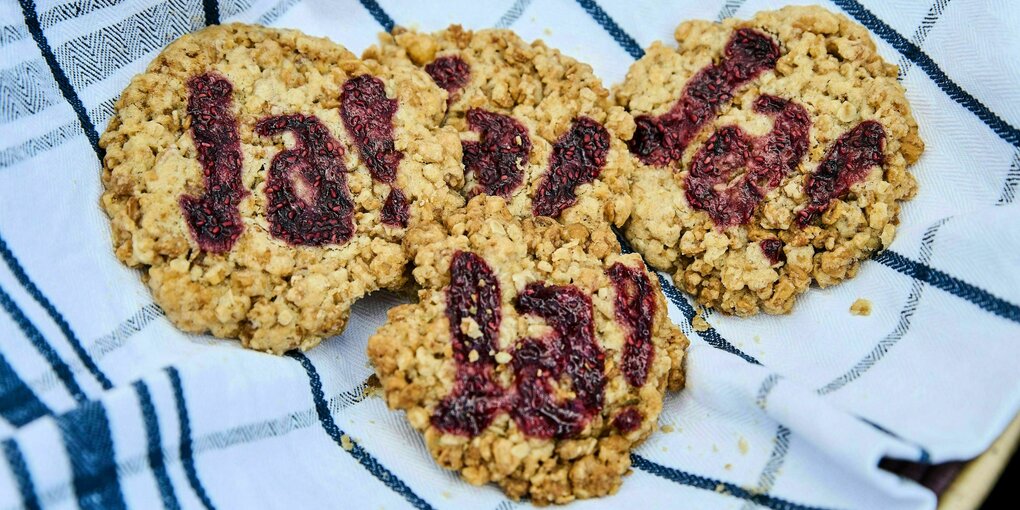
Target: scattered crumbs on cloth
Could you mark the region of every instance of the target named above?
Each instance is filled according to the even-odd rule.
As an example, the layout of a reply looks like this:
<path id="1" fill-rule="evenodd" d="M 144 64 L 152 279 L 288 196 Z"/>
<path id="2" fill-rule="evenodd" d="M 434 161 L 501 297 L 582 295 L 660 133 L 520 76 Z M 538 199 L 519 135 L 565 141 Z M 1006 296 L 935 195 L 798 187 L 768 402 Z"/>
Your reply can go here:
<path id="1" fill-rule="evenodd" d="M 867 316 L 871 314 L 872 305 L 870 301 L 864 298 L 859 298 L 854 301 L 850 307 L 850 312 L 852 315 L 863 316 Z"/>

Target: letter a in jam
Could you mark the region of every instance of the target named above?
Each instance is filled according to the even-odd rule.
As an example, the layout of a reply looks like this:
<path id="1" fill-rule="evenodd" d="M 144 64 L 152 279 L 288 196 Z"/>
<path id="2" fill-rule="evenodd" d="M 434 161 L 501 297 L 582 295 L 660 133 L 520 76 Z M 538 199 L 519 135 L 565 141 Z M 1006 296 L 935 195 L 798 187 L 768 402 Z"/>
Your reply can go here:
<path id="1" fill-rule="evenodd" d="M 265 118 L 256 125 L 256 132 L 263 136 L 272 136 L 288 131 L 294 134 L 296 142 L 293 148 L 282 151 L 274 157 L 266 181 L 265 190 L 267 197 L 267 218 L 270 224 L 270 232 L 273 236 L 295 245 L 317 246 L 346 243 L 354 233 L 353 206 L 346 180 L 346 169 L 343 162 L 343 150 L 339 143 L 316 117 L 295 114 Z"/>

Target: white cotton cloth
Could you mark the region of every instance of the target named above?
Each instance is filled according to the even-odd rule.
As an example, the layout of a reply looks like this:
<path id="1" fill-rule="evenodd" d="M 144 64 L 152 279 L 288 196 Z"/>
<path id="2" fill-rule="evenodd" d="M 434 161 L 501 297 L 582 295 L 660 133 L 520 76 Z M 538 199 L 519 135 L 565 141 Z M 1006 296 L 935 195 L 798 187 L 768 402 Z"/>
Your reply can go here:
<path id="1" fill-rule="evenodd" d="M 381 292 L 356 304 L 347 331 L 302 356 L 278 357 L 244 350 L 235 342 L 181 333 L 165 319 L 136 272 L 121 265 L 112 254 L 109 224 L 98 206 L 100 166 L 91 138 L 104 130 L 119 92 L 174 38 L 205 25 L 217 10 L 222 21 L 257 22 L 329 37 L 360 54 L 389 20 L 426 31 L 458 22 L 470 28 L 511 27 L 527 40 L 538 38 L 591 65 L 607 86 L 620 82 L 639 50 L 657 40 L 671 41 L 674 28 L 684 19 L 750 15 L 783 3 L 768 0 L 679 2 L 587 0 L 447 1 L 203 0 L 51 1 L 0 1 L 0 342 L 0 508 L 499 508 L 530 505 L 508 501 L 495 486 L 474 487 L 435 465 L 417 433 L 379 398 L 363 396 L 363 384 L 372 372 L 365 354 L 366 341 L 400 298 Z M 973 458 L 984 450 L 1020 410 L 1020 212 L 1014 198 L 1020 175 L 1020 4 L 1002 1 L 823 0 L 822 4 L 869 27 L 884 58 L 898 65 L 927 149 L 913 169 L 920 193 L 902 209 L 900 230 L 890 250 L 863 264 L 857 277 L 833 288 L 810 290 L 790 315 L 737 318 L 709 313 L 710 331 L 692 330 L 692 300 L 668 287 L 671 317 L 691 339 L 688 387 L 666 400 L 658 432 L 634 452 L 634 469 L 615 496 L 571 504 L 578 509 L 640 505 L 645 508 L 857 508 L 932 509 L 937 501 L 929 490 L 878 468 L 881 457 L 934 462 Z M 874 304 L 870 317 L 851 316 L 849 306 L 860 297 Z"/>

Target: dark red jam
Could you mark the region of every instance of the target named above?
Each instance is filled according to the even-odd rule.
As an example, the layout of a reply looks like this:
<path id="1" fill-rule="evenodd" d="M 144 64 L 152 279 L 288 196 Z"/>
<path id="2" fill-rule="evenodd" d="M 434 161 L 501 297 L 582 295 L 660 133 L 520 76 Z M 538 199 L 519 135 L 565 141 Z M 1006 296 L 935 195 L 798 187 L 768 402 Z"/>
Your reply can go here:
<path id="1" fill-rule="evenodd" d="M 577 435 L 602 407 L 605 382 L 603 352 L 595 340 L 592 304 L 587 294 L 572 286 L 549 286 L 534 281 L 514 300 L 518 313 L 535 315 L 545 320 L 552 331 L 542 338 L 523 338 L 512 352 L 511 366 L 514 371 L 514 382 L 510 388 L 501 387 L 494 379 L 501 316 L 499 282 L 491 267 L 478 255 L 467 252 L 456 252 L 451 263 L 451 282 L 446 291 L 447 314 L 457 370 L 454 389 L 437 406 L 431 418 L 432 424 L 444 432 L 474 437 L 490 425 L 497 414 L 507 411 L 524 434 L 534 437 L 563 438 Z M 574 396 L 562 402 L 553 396 L 554 384 L 564 384 L 568 378 Z M 466 318 L 474 321 L 480 332 L 475 339 L 461 329 Z"/>
<path id="2" fill-rule="evenodd" d="M 403 153 L 396 149 L 393 131 L 393 120 L 398 107 L 398 100 L 387 98 L 384 83 L 378 78 L 367 74 L 354 77 L 343 84 L 341 95 L 340 114 L 346 128 L 353 139 L 374 180 L 391 185 L 391 191 L 386 200 L 382 214 L 382 222 L 392 226 L 406 227 L 409 214 L 407 198 L 394 184 Z"/>
<path id="3" fill-rule="evenodd" d="M 794 102 L 764 94 L 754 101 L 755 112 L 773 117 L 773 129 L 762 137 L 752 137 L 736 126 L 725 126 L 716 131 L 695 154 L 686 181 L 686 197 L 693 208 L 705 211 L 719 228 L 747 224 L 757 206 L 767 193 L 779 185 L 783 179 L 794 171 L 807 151 L 809 141 L 808 134 L 811 123 L 806 110 Z"/>
<path id="4" fill-rule="evenodd" d="M 472 193 L 509 198 L 512 192 L 521 185 L 523 178 L 523 167 L 527 162 L 532 146 L 526 128 L 512 117 L 476 108 L 467 110 L 466 117 L 469 128 L 479 134 L 479 141 L 462 141 L 463 153 L 462 160 L 466 171 L 475 173 L 478 183 L 477 187 Z"/>
<path id="5" fill-rule="evenodd" d="M 515 307 L 521 314 L 532 314 L 544 319 L 553 330 L 544 337 L 524 339 L 514 353 L 515 393 L 510 411 L 517 424 L 527 436 L 546 438 L 566 438 L 579 434 L 591 417 L 599 412 L 603 403 L 605 381 L 604 372 L 604 353 L 595 340 L 592 304 L 588 295 L 574 286 L 548 286 L 542 283 L 532 282 L 517 297 Z M 562 382 L 564 376 L 569 377 L 574 397 L 561 402 L 553 396 L 553 382 Z"/>
<path id="6" fill-rule="evenodd" d="M 805 192 L 808 197 L 808 205 L 797 214 L 797 222 L 801 227 L 805 226 L 828 208 L 832 200 L 845 196 L 853 184 L 863 179 L 872 167 L 884 165 L 885 132 L 881 124 L 875 121 L 868 120 L 861 123 L 839 137 L 830 148 L 815 172 L 805 180 Z"/>
<path id="7" fill-rule="evenodd" d="M 783 243 L 780 239 L 773 238 L 761 240 L 759 245 L 764 255 L 773 265 L 778 263 L 785 259 L 785 255 L 783 251 Z"/>
<path id="8" fill-rule="evenodd" d="M 505 391 L 493 378 L 496 363 L 492 353 L 499 351 L 498 337 L 501 319 L 500 305 L 501 299 L 499 281 L 490 266 L 479 255 L 468 252 L 456 252 L 453 258 L 450 269 L 451 281 L 446 291 L 446 314 L 449 324 L 457 370 L 454 390 L 441 401 L 431 417 L 432 424 L 445 432 L 470 436 L 475 436 L 490 425 L 496 414 L 504 410 L 506 402 Z M 478 326 L 482 334 L 477 338 L 473 338 L 461 330 L 463 319 L 472 319 Z"/>
<path id="9" fill-rule="evenodd" d="M 232 110 L 232 84 L 223 77 L 210 72 L 191 78 L 188 82 L 189 95 L 187 110 L 191 120 L 191 134 L 198 153 L 198 159 L 203 169 L 204 191 L 200 196 L 184 195 L 180 197 L 179 204 L 194 239 L 202 250 L 214 253 L 221 253 L 229 251 L 242 232 L 244 227 L 238 208 L 240 202 L 248 193 L 241 180 L 242 161 L 237 122 Z"/>
<path id="10" fill-rule="evenodd" d="M 637 429 L 641 424 L 644 417 L 640 410 L 634 407 L 626 407 L 613 419 L 612 425 L 621 432 L 627 433 Z"/>
<path id="11" fill-rule="evenodd" d="M 640 387 L 644 385 L 654 356 L 654 345 L 652 341 L 652 328 L 656 309 L 655 292 L 645 272 L 618 262 L 614 264 L 606 271 L 615 288 L 616 294 L 614 305 L 617 322 L 622 326 L 627 336 L 622 355 L 621 369 L 626 380 L 631 386 Z"/>
<path id="12" fill-rule="evenodd" d="M 454 98 L 457 92 L 467 84 L 470 78 L 470 70 L 468 65 L 461 57 L 454 55 L 450 55 L 437 58 L 432 62 L 425 66 L 425 71 L 433 80 L 437 85 L 448 92 L 450 98 Z"/>
<path id="13" fill-rule="evenodd" d="M 593 182 L 598 176 L 605 165 L 609 147 L 609 134 L 601 124 L 587 117 L 578 117 L 573 120 L 570 129 L 555 143 L 550 157 L 549 170 L 542 179 L 534 195 L 532 209 L 535 216 L 543 216 L 558 217 L 562 211 L 576 203 L 576 186 Z"/>
<path id="14" fill-rule="evenodd" d="M 295 135 L 294 147 L 282 151 L 273 158 L 266 180 L 267 214 L 271 235 L 294 245 L 317 246 L 346 243 L 354 233 L 353 204 L 346 181 L 346 168 L 343 162 L 343 148 L 316 117 L 297 114 L 264 118 L 256 124 L 256 132 L 263 136 L 274 136 L 286 131 Z"/>
<path id="15" fill-rule="evenodd" d="M 406 227 L 408 223 L 410 213 L 409 208 L 409 201 L 400 189 L 393 187 L 388 195 L 381 213 L 381 222 L 387 225 L 399 227 Z"/>
<path id="16" fill-rule="evenodd" d="M 663 167 L 681 159 L 683 151 L 701 128 L 717 115 L 721 106 L 731 101 L 736 90 L 763 72 L 774 68 L 780 55 L 779 47 L 772 37 L 754 29 L 742 28 L 735 31 L 726 46 L 721 60 L 701 70 L 690 79 L 677 103 L 666 113 L 657 117 L 643 115 L 636 118 L 637 127 L 633 137 L 628 144 L 631 152 L 646 164 Z"/>

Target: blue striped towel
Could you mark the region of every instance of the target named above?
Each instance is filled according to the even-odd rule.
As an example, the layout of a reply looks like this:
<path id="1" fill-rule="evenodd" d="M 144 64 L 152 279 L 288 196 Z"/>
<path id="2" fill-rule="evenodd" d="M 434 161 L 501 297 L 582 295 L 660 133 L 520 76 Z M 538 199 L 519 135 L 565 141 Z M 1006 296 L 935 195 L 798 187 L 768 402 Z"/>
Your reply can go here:
<path id="1" fill-rule="evenodd" d="M 681 19 L 742 16 L 782 3 L 768 0 L 686 2 L 562 0 L 447 1 L 440 4 L 407 1 L 251 0 L 6 0 L 0 3 L 0 389 L 0 508 L 404 508 L 515 508 L 493 487 L 471 487 L 433 464 L 419 436 L 379 398 L 365 398 L 366 339 L 400 298 L 381 294 L 356 305 L 347 332 L 306 354 L 277 357 L 242 350 L 236 343 L 180 333 L 166 321 L 135 273 L 113 258 L 107 221 L 97 205 L 100 189 L 97 139 L 121 90 L 170 40 L 212 22 L 235 20 L 295 28 L 330 37 L 358 53 L 396 23 L 433 31 L 455 21 L 470 27 L 512 27 L 527 39 L 539 38 L 590 64 L 608 85 L 619 80 L 653 40 L 669 40 Z M 571 508 L 607 508 L 639 502 L 649 508 L 935 508 L 934 493 L 877 467 L 883 456 L 930 463 L 974 457 L 986 448 L 1020 409 L 1020 215 L 1014 199 L 1020 176 L 1020 8 L 1014 3 L 987 1 L 830 0 L 823 4 L 869 27 L 886 59 L 897 64 L 928 148 L 915 168 L 921 193 L 903 209 L 901 230 L 891 249 L 864 264 L 854 281 L 807 294 L 791 316 L 740 319 L 709 313 L 710 329 L 696 332 L 690 324 L 696 310 L 664 279 L 672 317 L 692 340 L 688 389 L 666 401 L 659 432 L 633 454 L 633 471 L 616 496 L 574 504 Z M 860 296 L 874 303 L 871 317 L 851 317 L 847 307 Z"/>

